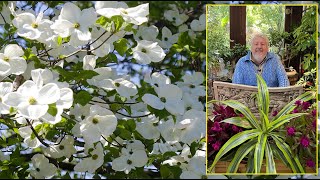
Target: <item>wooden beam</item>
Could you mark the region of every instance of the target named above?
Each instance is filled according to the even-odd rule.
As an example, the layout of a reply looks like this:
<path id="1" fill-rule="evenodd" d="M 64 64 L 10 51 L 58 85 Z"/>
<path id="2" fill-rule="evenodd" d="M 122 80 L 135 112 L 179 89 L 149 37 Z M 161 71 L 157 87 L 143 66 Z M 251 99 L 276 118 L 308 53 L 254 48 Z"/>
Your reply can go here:
<path id="1" fill-rule="evenodd" d="M 293 32 L 295 28 L 296 28 L 301 25 L 302 14 L 303 10 L 303 6 L 285 6 L 285 32 Z M 301 77 L 300 62 L 300 56 L 298 56 L 294 57 L 289 61 L 285 62 L 285 66 L 288 67 L 292 66 L 299 74 L 299 78 Z M 285 43 L 291 44 L 293 42 L 286 40 Z M 290 61 L 290 65 L 289 63 Z"/>
<path id="2" fill-rule="evenodd" d="M 230 48 L 233 48 L 236 43 L 239 44 L 246 45 L 246 6 L 230 6 L 230 37 L 231 41 L 230 44 Z"/>

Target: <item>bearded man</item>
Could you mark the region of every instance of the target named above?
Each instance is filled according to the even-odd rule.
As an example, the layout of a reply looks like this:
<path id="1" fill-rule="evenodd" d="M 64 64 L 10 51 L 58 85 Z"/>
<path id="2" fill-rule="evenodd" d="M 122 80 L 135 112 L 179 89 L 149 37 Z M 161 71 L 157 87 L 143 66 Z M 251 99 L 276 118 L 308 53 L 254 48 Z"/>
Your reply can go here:
<path id="1" fill-rule="evenodd" d="M 266 83 L 268 87 L 283 87 L 290 86 L 290 84 L 283 65 L 277 55 L 269 51 L 269 42 L 268 38 L 265 34 L 259 33 L 255 33 L 250 41 L 251 47 L 251 51 L 249 51 L 247 55 L 239 59 L 236 65 L 235 71 L 233 76 L 232 83 L 248 85 L 253 86 L 257 86 L 257 82 L 256 75 L 257 73 L 262 76 Z"/>

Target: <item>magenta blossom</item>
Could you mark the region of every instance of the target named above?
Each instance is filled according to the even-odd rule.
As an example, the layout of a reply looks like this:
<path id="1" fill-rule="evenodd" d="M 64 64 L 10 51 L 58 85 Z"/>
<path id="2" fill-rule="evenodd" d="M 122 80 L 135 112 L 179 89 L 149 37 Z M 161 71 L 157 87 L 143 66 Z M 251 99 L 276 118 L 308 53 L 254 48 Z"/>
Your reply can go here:
<path id="1" fill-rule="evenodd" d="M 306 165 L 309 167 L 315 167 L 315 163 L 312 159 L 308 159 L 306 162 Z"/>
<path id="2" fill-rule="evenodd" d="M 303 147 L 307 148 L 309 146 L 310 142 L 308 137 L 304 136 L 302 136 L 300 140 L 300 143 Z"/>
<path id="3" fill-rule="evenodd" d="M 295 108 L 292 112 L 293 113 L 299 113 L 298 109 Z"/>
<path id="4" fill-rule="evenodd" d="M 219 132 L 223 129 L 220 127 L 220 123 L 218 122 L 214 122 L 214 124 L 212 128 L 211 129 L 211 130 L 217 132 Z"/>
<path id="5" fill-rule="evenodd" d="M 294 136 L 295 134 L 295 128 L 293 127 L 287 127 L 287 135 L 290 136 Z"/>
<path id="6" fill-rule="evenodd" d="M 212 145 L 212 146 L 215 151 L 218 151 L 220 149 L 221 145 L 222 144 L 218 141 Z"/>
<path id="7" fill-rule="evenodd" d="M 308 102 L 303 102 L 302 105 L 302 109 L 307 110 L 310 106 L 311 104 Z"/>
<path id="8" fill-rule="evenodd" d="M 301 102 L 303 101 L 299 100 L 295 102 L 295 105 L 299 106 L 303 103 Z"/>
<path id="9" fill-rule="evenodd" d="M 313 117 L 315 117 L 317 112 L 315 108 L 313 111 L 312 109 L 312 113 L 311 113 Z"/>
<path id="10" fill-rule="evenodd" d="M 276 116 L 278 113 L 278 111 L 276 110 L 272 112 L 272 116 Z"/>
<path id="11" fill-rule="evenodd" d="M 238 132 L 239 130 L 239 128 L 237 126 L 233 125 L 232 124 L 232 129 L 234 132 Z"/>

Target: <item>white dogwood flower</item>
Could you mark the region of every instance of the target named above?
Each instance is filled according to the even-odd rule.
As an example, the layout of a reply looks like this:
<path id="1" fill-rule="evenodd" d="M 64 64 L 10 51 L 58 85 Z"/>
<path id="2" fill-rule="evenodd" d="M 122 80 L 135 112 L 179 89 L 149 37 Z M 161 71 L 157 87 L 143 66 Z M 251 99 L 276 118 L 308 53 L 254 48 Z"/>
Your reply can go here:
<path id="1" fill-rule="evenodd" d="M 4 50 L 4 53 L 0 53 L 0 76 L 4 76 L 12 74 L 19 75 L 25 72 L 26 68 L 27 68 L 27 64 L 25 59 L 20 56 L 24 56 L 24 52 L 22 48 L 16 44 L 10 44 L 6 46 Z"/>
<path id="2" fill-rule="evenodd" d="M 159 62 L 163 60 L 166 55 L 164 52 L 164 50 L 159 46 L 157 42 L 150 41 L 144 40 L 140 40 L 142 41 L 138 41 L 138 43 L 136 47 L 132 49 L 133 51 L 133 58 L 137 60 L 139 62 L 137 63 L 145 64 L 149 64 L 152 62 Z"/>
<path id="3" fill-rule="evenodd" d="M 40 38 L 41 35 L 50 29 L 50 25 L 54 24 L 53 23 L 53 22 L 47 19 L 43 19 L 43 12 L 40 12 L 36 18 L 35 15 L 29 12 L 25 12 L 17 15 L 12 21 L 13 24 L 16 28 L 17 26 L 17 33 L 18 35 L 32 40 Z"/>
<path id="4" fill-rule="evenodd" d="M 193 31 L 202 31 L 206 30 L 206 14 L 202 14 L 199 18 L 199 20 L 196 19 L 191 22 L 190 27 Z"/>
<path id="5" fill-rule="evenodd" d="M 160 133 L 157 126 L 158 126 L 158 123 L 159 119 L 153 115 L 150 115 L 146 117 L 142 117 L 136 124 L 136 129 L 144 138 L 149 139 L 154 139 L 159 138 L 160 134 Z"/>
<path id="6" fill-rule="evenodd" d="M 13 91 L 13 84 L 9 82 L 0 82 L 0 114 L 9 114 L 10 112 L 10 106 L 6 105 L 2 102 L 2 98 L 7 94 Z"/>
<path id="7" fill-rule="evenodd" d="M 63 157 L 69 158 L 75 153 L 77 152 L 74 146 L 74 140 L 72 136 L 68 135 L 66 135 L 61 141 L 61 137 L 55 142 L 59 143 L 56 145 L 52 145 L 49 147 L 44 149 L 44 152 L 47 156 L 55 158 L 59 158 L 65 156 Z"/>
<path id="8" fill-rule="evenodd" d="M 34 137 L 31 137 L 32 133 L 33 133 L 31 128 L 28 126 L 23 126 L 25 127 L 21 127 L 17 130 L 19 131 L 19 135 L 24 138 L 24 143 L 25 143 L 29 146 L 27 147 L 35 148 L 39 147 L 41 144 L 41 143 L 38 138 Z M 42 124 L 38 121 L 35 122 L 31 125 L 35 128 L 36 126 Z M 39 132 L 38 135 L 41 135 L 42 133 L 43 132 Z"/>
<path id="9" fill-rule="evenodd" d="M 164 12 L 164 16 L 168 21 L 173 22 L 171 23 L 175 26 L 179 26 L 181 25 L 188 20 L 189 16 L 183 13 L 181 15 L 178 10 L 179 9 L 175 9 L 173 10 L 169 10 Z"/>
<path id="10" fill-rule="evenodd" d="M 57 34 L 63 38 L 70 36 L 70 45 L 76 47 L 80 45 L 82 45 L 91 39 L 91 33 L 88 29 L 95 23 L 97 16 L 95 11 L 92 7 L 90 8 L 81 10 L 79 7 L 72 3 L 69 2 L 65 4 L 64 5 L 58 18 L 51 27 Z"/>
<path id="11" fill-rule="evenodd" d="M 112 169 L 116 171 L 123 171 L 127 174 L 133 169 L 134 169 L 137 167 L 143 167 L 148 161 L 148 157 L 145 151 L 145 150 L 138 149 L 130 150 L 126 148 L 122 148 L 121 151 L 121 156 L 117 158 L 112 161 Z"/>
<path id="12" fill-rule="evenodd" d="M 60 97 L 60 90 L 57 85 L 53 83 L 49 83 L 42 87 L 38 88 L 37 84 L 31 80 L 27 80 L 18 88 L 17 92 L 12 92 L 4 96 L 3 100 L 4 104 L 17 108 L 19 113 L 23 116 L 27 118 L 33 119 L 37 119 L 46 114 L 49 108 L 49 104 L 52 104 L 58 101 Z"/>
<path id="13" fill-rule="evenodd" d="M 166 84 L 159 87 L 160 88 L 155 88 L 158 95 L 158 97 L 152 94 L 148 94 L 143 95 L 142 100 L 147 104 L 156 109 L 161 110 L 165 108 L 167 111 L 174 115 L 183 115 L 184 111 L 184 107 L 182 99 L 182 91 L 178 86 L 171 84 Z"/>
<path id="14" fill-rule="evenodd" d="M 149 26 L 150 27 L 146 26 L 139 26 L 139 28 L 136 34 L 134 34 L 134 39 L 137 41 L 143 40 L 152 41 L 156 41 L 157 39 L 157 37 L 159 33 L 159 31 L 157 27 L 153 25 Z"/>
<path id="15" fill-rule="evenodd" d="M 93 151 L 90 154 L 92 155 L 89 157 L 85 158 L 74 167 L 74 171 L 79 172 L 85 172 L 94 173 L 96 170 L 97 169 L 103 165 L 104 159 L 103 147 L 102 146 L 99 142 L 95 147 Z"/>
<path id="16" fill-rule="evenodd" d="M 179 33 L 173 35 L 171 31 L 165 26 L 162 29 L 162 41 L 158 41 L 160 46 L 163 48 L 167 49 L 171 48 L 171 46 L 177 42 L 179 37 Z"/>
<path id="17" fill-rule="evenodd" d="M 83 136 L 86 143 L 93 143 L 99 141 L 102 134 L 105 138 L 107 137 L 113 133 L 116 128 L 117 124 L 117 119 L 113 112 L 107 109 L 101 107 L 97 105 L 92 105 L 90 108 L 90 114 L 84 121 L 80 122 L 80 129 L 81 133 Z"/>
<path id="18" fill-rule="evenodd" d="M 205 161 L 206 163 L 205 157 L 201 156 L 193 156 L 188 163 L 188 164 L 183 170 L 180 176 L 181 179 L 200 179 L 206 176 L 206 168 Z"/>
<path id="19" fill-rule="evenodd" d="M 48 177 L 52 176 L 56 173 L 57 169 L 57 167 L 51 163 L 49 163 L 49 160 L 42 154 L 37 154 L 33 156 L 31 160 L 32 160 L 32 162 L 34 170 L 32 170 L 30 171 L 30 175 L 37 179 L 44 179 Z"/>
<path id="20" fill-rule="evenodd" d="M 117 8 L 109 7 L 99 9 L 98 8 L 96 12 L 99 14 L 108 18 L 110 18 L 113 16 L 117 15 L 121 15 L 125 21 L 136 25 L 140 25 L 143 23 L 148 21 L 148 19 L 149 18 L 145 17 L 149 15 L 149 5 L 147 2 L 146 4 L 142 4 L 138 6 L 130 8 L 125 8 L 121 7 Z"/>
<path id="21" fill-rule="evenodd" d="M 114 80 L 110 79 L 105 79 L 100 81 L 99 86 L 100 87 L 109 91 L 115 89 L 119 94 L 119 95 L 127 98 L 130 99 L 130 97 L 135 96 L 138 92 L 136 85 L 129 81 L 122 78 L 119 78 Z"/>
<path id="22" fill-rule="evenodd" d="M 93 70 L 95 68 L 96 64 L 96 57 L 93 55 L 86 55 L 83 59 L 83 69 L 86 70 Z"/>
<path id="23" fill-rule="evenodd" d="M 180 129 L 181 131 L 180 136 L 181 134 L 181 141 L 190 145 L 193 142 L 199 140 L 205 136 L 206 123 L 205 125 L 206 114 L 204 111 L 200 111 L 192 109 L 191 109 L 184 114 L 182 120 L 176 124 L 177 129 Z"/>

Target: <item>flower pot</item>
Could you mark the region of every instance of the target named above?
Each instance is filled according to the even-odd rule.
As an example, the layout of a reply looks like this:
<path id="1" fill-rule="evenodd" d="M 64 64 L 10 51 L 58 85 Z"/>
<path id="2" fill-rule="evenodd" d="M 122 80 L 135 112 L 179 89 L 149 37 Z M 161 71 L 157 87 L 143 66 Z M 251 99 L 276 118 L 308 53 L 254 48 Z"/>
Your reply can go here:
<path id="1" fill-rule="evenodd" d="M 213 169 L 214 170 L 210 173 L 225 174 L 227 171 L 227 169 L 230 163 L 229 161 L 219 161 L 215 166 Z M 291 169 L 286 166 L 283 162 L 279 160 L 275 160 L 276 168 L 277 173 L 290 173 L 294 174 L 291 170 Z M 242 174 L 246 174 L 246 164 L 244 163 L 240 163 L 237 173 Z M 316 170 L 312 168 L 307 167 L 306 169 L 306 173 L 316 173 Z M 265 173 L 266 171 L 266 167 L 264 162 L 261 168 L 261 172 L 259 173 Z"/>
<path id="2" fill-rule="evenodd" d="M 295 69 L 289 68 L 284 69 L 286 70 L 286 73 L 288 77 L 290 84 L 291 85 L 293 85 L 297 82 L 298 78 L 298 74 Z"/>

